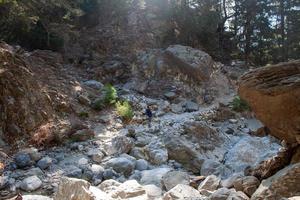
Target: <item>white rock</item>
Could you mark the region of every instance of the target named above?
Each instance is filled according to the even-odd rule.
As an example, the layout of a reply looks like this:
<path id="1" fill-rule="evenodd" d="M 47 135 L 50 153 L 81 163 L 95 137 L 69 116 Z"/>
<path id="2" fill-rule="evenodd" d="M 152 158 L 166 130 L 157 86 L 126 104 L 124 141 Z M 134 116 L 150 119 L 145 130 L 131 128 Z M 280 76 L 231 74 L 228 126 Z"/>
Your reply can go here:
<path id="1" fill-rule="evenodd" d="M 211 175 L 207 177 L 206 178 L 203 182 L 202 181 L 198 188 L 198 190 L 204 189 L 206 190 L 213 191 L 217 189 L 219 187 L 220 183 L 221 180 L 216 176 L 215 175 Z"/>
<path id="2" fill-rule="evenodd" d="M 126 199 L 141 196 L 145 195 L 146 193 L 145 189 L 135 180 L 129 180 L 120 185 L 117 189 L 112 196 L 112 197 L 117 198 Z"/>
<path id="3" fill-rule="evenodd" d="M 190 186 L 186 185 L 178 184 L 180 185 L 178 185 L 166 193 L 165 194 L 163 197 L 163 200 L 175 200 L 192 199 L 203 200 L 207 197 L 201 195 L 198 191 Z"/>
<path id="4" fill-rule="evenodd" d="M 140 181 L 142 185 L 148 185 L 153 184 L 159 187 L 162 187 L 161 181 L 163 176 L 172 169 L 168 168 L 157 168 L 155 169 L 142 171 L 142 176 Z"/>
<path id="5" fill-rule="evenodd" d="M 42 185 L 42 181 L 36 176 L 31 176 L 26 178 L 22 181 L 20 186 L 22 190 L 29 192 L 35 191 L 35 190 L 39 189 Z"/>

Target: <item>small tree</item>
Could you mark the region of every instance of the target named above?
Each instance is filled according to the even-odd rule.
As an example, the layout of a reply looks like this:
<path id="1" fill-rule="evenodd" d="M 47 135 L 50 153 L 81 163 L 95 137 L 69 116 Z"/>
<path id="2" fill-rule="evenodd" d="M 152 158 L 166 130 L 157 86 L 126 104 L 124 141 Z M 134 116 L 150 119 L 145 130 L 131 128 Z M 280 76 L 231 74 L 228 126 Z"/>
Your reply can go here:
<path id="1" fill-rule="evenodd" d="M 118 115 L 123 119 L 123 120 L 128 122 L 129 121 L 133 118 L 134 114 L 131 106 L 128 101 L 120 102 L 119 100 L 116 104 L 116 107 Z"/>

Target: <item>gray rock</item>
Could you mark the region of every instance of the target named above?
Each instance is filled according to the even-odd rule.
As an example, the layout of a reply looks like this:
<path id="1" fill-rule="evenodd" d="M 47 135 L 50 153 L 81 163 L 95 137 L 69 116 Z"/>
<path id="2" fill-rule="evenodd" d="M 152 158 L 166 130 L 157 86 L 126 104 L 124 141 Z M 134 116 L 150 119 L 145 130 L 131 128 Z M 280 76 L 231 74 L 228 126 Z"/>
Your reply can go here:
<path id="1" fill-rule="evenodd" d="M 227 177 L 230 173 L 231 175 L 231 170 L 227 167 L 219 162 L 215 161 L 211 159 L 206 159 L 202 165 L 200 173 L 203 176 L 214 175 L 218 176 Z"/>
<path id="2" fill-rule="evenodd" d="M 194 112 L 199 110 L 199 105 L 198 104 L 191 101 L 186 101 L 188 102 L 185 102 L 183 106 L 186 112 Z"/>
<path id="3" fill-rule="evenodd" d="M 168 159 L 168 152 L 163 143 L 159 141 L 155 140 L 154 140 L 144 148 L 145 153 L 148 161 L 151 163 L 158 165 L 165 163 Z"/>
<path id="4" fill-rule="evenodd" d="M 85 81 L 83 84 L 94 89 L 98 90 L 102 89 L 104 85 L 102 83 L 95 80 L 87 80 L 89 81 Z"/>
<path id="5" fill-rule="evenodd" d="M 32 148 L 28 148 L 21 151 L 24 153 L 25 153 L 29 154 L 31 158 L 33 161 L 37 161 L 41 159 L 42 158 L 42 154 L 40 153 L 39 153 L 38 149 L 37 149 L 33 147 L 30 147 Z"/>
<path id="6" fill-rule="evenodd" d="M 101 150 L 95 149 L 90 149 L 87 154 L 93 161 L 99 164 L 101 163 L 103 158 L 104 158 L 105 155 L 103 154 Z"/>
<path id="7" fill-rule="evenodd" d="M 138 161 L 137 159 L 136 165 L 136 169 L 140 171 L 147 170 L 149 166 L 148 162 L 147 161 L 143 159 L 139 159 Z"/>
<path id="8" fill-rule="evenodd" d="M 68 166 L 65 170 L 64 168 L 65 176 L 70 177 L 77 178 L 81 178 L 82 174 L 82 169 L 79 168 L 75 166 L 71 165 L 72 166 Z"/>
<path id="9" fill-rule="evenodd" d="M 117 177 L 119 177 L 118 173 L 116 172 L 111 168 L 107 169 L 106 168 L 103 174 L 103 177 L 105 180 L 114 179 Z"/>
<path id="10" fill-rule="evenodd" d="M 140 181 L 142 185 L 149 185 L 153 184 L 161 188 L 162 186 L 162 177 L 168 172 L 172 170 L 169 168 L 163 167 L 165 168 L 154 168 L 156 169 L 142 171 L 142 176 Z"/>
<path id="11" fill-rule="evenodd" d="M 172 100 L 173 99 L 177 96 L 175 92 L 168 92 L 163 95 L 168 99 Z"/>
<path id="12" fill-rule="evenodd" d="M 5 189 L 8 185 L 9 181 L 9 177 L 7 176 L 2 175 L 0 178 L 0 190 Z"/>
<path id="13" fill-rule="evenodd" d="M 259 187 L 260 183 L 260 182 L 256 177 L 252 176 L 244 176 L 246 177 L 241 177 L 236 179 L 233 184 L 235 189 L 238 191 L 242 191 L 243 192 L 249 196 L 253 196 L 252 195 L 256 190 Z"/>
<path id="14" fill-rule="evenodd" d="M 115 152 L 120 154 L 124 153 L 129 153 L 133 147 L 134 146 L 134 142 L 131 140 L 133 139 L 125 136 L 119 136 L 112 139 L 112 145 L 115 150 L 117 151 Z"/>
<path id="15" fill-rule="evenodd" d="M 133 171 L 135 167 L 135 163 L 131 160 L 127 158 L 123 157 L 117 157 L 119 158 L 114 158 L 110 160 L 106 163 L 106 166 L 109 167 L 113 168 L 116 172 L 121 173 L 122 173 L 126 176 L 129 176 Z"/>
<path id="16" fill-rule="evenodd" d="M 18 153 L 17 155 L 16 153 L 14 160 L 16 164 L 19 168 L 22 168 L 27 167 L 32 165 L 33 163 L 29 154 L 25 153 Z"/>
<path id="17" fill-rule="evenodd" d="M 42 186 L 42 181 L 36 176 L 30 176 L 32 177 L 28 177 L 23 180 L 20 185 L 20 188 L 25 191 L 30 192 L 34 191 L 38 189 Z"/>
<path id="18" fill-rule="evenodd" d="M 52 159 L 49 157 L 45 157 L 43 158 L 37 162 L 37 166 L 41 169 L 43 170 L 49 168 L 47 167 L 51 166 L 52 162 Z"/>
<path id="19" fill-rule="evenodd" d="M 32 168 L 23 174 L 26 176 L 39 176 L 37 177 L 42 178 L 44 175 L 43 171 L 39 168 L 37 166 L 36 168 Z"/>
<path id="20" fill-rule="evenodd" d="M 190 177 L 189 176 L 186 172 L 176 171 L 169 171 L 171 172 L 167 172 L 162 178 L 162 182 L 165 187 L 167 191 L 171 190 L 172 188 L 179 184 L 189 185 L 190 181 Z"/>
<path id="21" fill-rule="evenodd" d="M 234 200 L 249 200 L 249 197 L 245 194 L 244 193 L 239 191 L 240 192 L 235 191 L 235 189 L 219 188 L 221 189 L 216 190 L 211 196 L 210 194 L 209 200 Z"/>

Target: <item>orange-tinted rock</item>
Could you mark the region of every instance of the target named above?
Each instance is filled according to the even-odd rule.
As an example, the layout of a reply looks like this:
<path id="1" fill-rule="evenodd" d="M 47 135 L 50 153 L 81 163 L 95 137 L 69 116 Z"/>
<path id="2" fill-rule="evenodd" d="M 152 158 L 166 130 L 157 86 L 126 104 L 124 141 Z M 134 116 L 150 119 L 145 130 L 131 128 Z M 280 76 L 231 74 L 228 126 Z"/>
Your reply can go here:
<path id="1" fill-rule="evenodd" d="M 300 144 L 300 60 L 291 62 L 278 64 L 278 65 L 262 67 L 249 72 L 241 77 L 239 84 L 239 95 L 249 103 L 257 118 L 263 122 L 270 130 L 270 134 L 282 140 L 284 140 L 289 144 L 293 144 L 297 143 Z"/>

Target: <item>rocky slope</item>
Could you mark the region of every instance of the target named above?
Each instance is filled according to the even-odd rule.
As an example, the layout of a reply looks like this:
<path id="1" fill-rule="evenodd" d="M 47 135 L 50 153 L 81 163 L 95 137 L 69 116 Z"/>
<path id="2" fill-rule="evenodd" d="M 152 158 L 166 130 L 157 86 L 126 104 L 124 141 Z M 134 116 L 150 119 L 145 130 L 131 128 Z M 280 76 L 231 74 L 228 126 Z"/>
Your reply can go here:
<path id="1" fill-rule="evenodd" d="M 14 48 L 7 46 L 1 48 L 8 56 L 2 59 L 9 63 L 10 69 L 26 70 L 31 72 L 21 76 L 1 76 L 1 87 L 5 88 L 21 80 L 29 85 L 20 84 L 28 95 L 21 95 L 20 102 L 30 102 L 24 105 L 32 116 L 38 115 L 40 105 L 49 101 L 43 109 L 49 108 L 51 115 L 35 126 L 32 132 L 21 132 L 21 135 L 33 135 L 42 140 L 41 146 L 22 148 L 7 155 L 1 154 L 6 165 L 1 171 L 0 186 L 0 194 L 2 199 L 14 198 L 20 191 L 25 199 L 53 199 L 57 200 L 72 199 L 88 200 L 93 199 L 222 199 L 263 199 L 272 192 L 272 199 L 277 199 L 299 195 L 298 187 L 294 187 L 299 181 L 297 163 L 277 172 L 280 168 L 272 171 L 270 177 L 257 176 L 256 169 L 261 169 L 262 164 L 267 168 L 277 160 L 284 151 L 278 140 L 270 136 L 257 137 L 252 134 L 263 125 L 254 118 L 232 111 L 229 104 L 234 95 L 231 80 L 223 73 L 221 64 L 216 63 L 204 52 L 191 48 L 176 45 L 163 50 L 154 50 L 138 53 L 137 60 L 123 68 L 125 62 L 121 59 L 111 61 L 98 68 L 67 65 L 61 60 L 59 55 L 48 51 L 16 52 Z M 130 124 L 123 123 L 112 107 L 99 111 L 93 110 L 93 102 L 100 98 L 103 85 L 99 80 L 116 80 L 116 75 L 122 79 L 116 86 L 119 94 L 119 98 L 128 100 L 134 108 L 135 116 Z M 151 105 L 155 116 L 150 128 L 147 124 L 143 113 L 147 105 Z M 54 140 L 43 139 L 46 133 L 54 136 L 63 144 L 49 147 L 42 145 Z M 8 94 L 16 99 L 14 92 L 1 94 L 0 99 L 7 99 Z M 4 121 L 2 128 L 15 121 L 13 117 L 10 121 Z M 12 57 L 21 60 L 15 67 Z M 3 108 L 9 108 L 9 102 L 4 101 Z M 285 185 L 290 189 L 286 190 L 280 184 Z M 107 77 L 99 75 L 98 70 Z M 43 100 L 45 94 L 48 100 Z"/>

